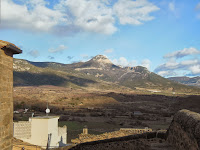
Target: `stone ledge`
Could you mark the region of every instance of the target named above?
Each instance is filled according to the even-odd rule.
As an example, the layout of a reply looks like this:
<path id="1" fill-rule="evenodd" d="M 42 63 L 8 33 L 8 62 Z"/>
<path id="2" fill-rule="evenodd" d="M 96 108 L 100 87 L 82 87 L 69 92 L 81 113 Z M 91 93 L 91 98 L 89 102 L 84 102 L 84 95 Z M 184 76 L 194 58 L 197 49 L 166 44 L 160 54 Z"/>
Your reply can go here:
<path id="1" fill-rule="evenodd" d="M 125 143 L 132 140 L 148 139 L 158 138 L 160 139 L 164 139 L 165 141 L 166 137 L 166 132 L 148 132 L 150 133 L 137 134 L 123 137 L 115 138 L 108 139 L 96 141 L 83 143 L 79 144 L 74 147 L 73 147 L 69 150 L 84 149 L 84 147 L 97 145 L 100 144 L 105 144 L 115 142 L 123 142 Z"/>
<path id="2" fill-rule="evenodd" d="M 12 43 L 0 40 L 0 49 L 3 49 L 6 50 L 4 49 L 9 50 L 14 54 L 18 54 L 22 53 L 22 50 L 20 48 L 13 44 Z"/>

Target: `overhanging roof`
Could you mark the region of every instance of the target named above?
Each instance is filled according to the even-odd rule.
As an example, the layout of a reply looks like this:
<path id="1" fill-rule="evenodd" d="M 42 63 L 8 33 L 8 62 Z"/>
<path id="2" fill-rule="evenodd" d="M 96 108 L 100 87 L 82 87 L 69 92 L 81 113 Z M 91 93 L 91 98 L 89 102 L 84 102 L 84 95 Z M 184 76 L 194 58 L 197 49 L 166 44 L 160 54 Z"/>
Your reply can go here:
<path id="1" fill-rule="evenodd" d="M 10 44 L 6 46 L 6 48 L 11 50 L 13 53 L 14 54 L 18 54 L 22 53 L 22 50 L 17 47 Z"/>
<path id="2" fill-rule="evenodd" d="M 22 50 L 20 48 L 9 42 L 0 40 L 0 49 L 3 48 L 7 48 L 5 49 L 9 50 L 14 54 L 18 54 L 22 53 Z"/>

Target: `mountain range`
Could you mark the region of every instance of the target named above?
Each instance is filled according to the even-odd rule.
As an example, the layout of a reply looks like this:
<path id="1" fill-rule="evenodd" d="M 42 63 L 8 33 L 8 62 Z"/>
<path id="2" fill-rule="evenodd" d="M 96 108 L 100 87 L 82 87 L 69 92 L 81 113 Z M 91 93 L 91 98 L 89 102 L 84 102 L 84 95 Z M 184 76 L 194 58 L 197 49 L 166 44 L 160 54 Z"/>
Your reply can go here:
<path id="1" fill-rule="evenodd" d="M 158 92 L 162 91 L 173 92 L 199 92 L 200 90 L 199 88 L 187 86 L 167 79 L 160 76 L 150 71 L 146 68 L 141 66 L 129 67 L 123 67 L 115 65 L 105 56 L 101 55 L 97 55 L 90 60 L 85 62 L 81 62 L 70 64 L 64 64 L 52 62 L 33 62 L 25 60 L 19 59 L 14 59 L 14 66 L 13 64 L 14 72 L 14 86 L 28 86 L 51 85 L 68 87 L 79 88 L 88 88 L 111 89 L 122 89 L 122 88 L 126 90 L 131 89 L 131 90 L 144 89 L 148 91 Z"/>
<path id="2" fill-rule="evenodd" d="M 188 77 L 185 76 L 181 77 L 171 77 L 167 79 L 180 83 L 191 86 L 196 86 L 200 87 L 200 77 L 199 76 L 195 77 Z"/>

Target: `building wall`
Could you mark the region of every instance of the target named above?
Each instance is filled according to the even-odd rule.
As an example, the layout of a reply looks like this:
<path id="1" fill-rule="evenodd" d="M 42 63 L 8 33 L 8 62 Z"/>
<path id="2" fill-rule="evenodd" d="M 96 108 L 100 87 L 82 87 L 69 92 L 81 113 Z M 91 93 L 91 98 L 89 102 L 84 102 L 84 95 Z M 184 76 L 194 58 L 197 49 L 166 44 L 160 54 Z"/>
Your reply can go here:
<path id="1" fill-rule="evenodd" d="M 67 142 L 67 128 L 66 126 L 62 127 L 58 127 L 58 121 L 59 117 L 57 116 L 49 116 L 51 117 L 45 116 L 39 116 L 41 117 L 29 118 L 29 121 L 25 121 L 17 122 L 14 123 L 14 137 L 15 137 L 26 142 L 30 143 L 34 145 L 37 145 L 41 147 L 46 148 L 48 141 L 48 135 L 52 134 L 51 135 L 49 146 L 50 148 L 54 148 L 66 146 Z"/>
<path id="2" fill-rule="evenodd" d="M 31 135 L 31 142 L 29 142 L 35 145 L 44 146 L 48 145 L 47 144 L 48 136 L 48 120 L 46 119 L 32 119 L 31 122 L 32 122 Z M 39 135 L 41 136 L 38 136 Z"/>
<path id="3" fill-rule="evenodd" d="M 30 139 L 31 137 L 31 122 L 25 121 L 21 121 L 19 122 L 14 122 L 14 137 L 20 139 L 24 139 L 22 138 L 26 139 Z"/>
<path id="4" fill-rule="evenodd" d="M 0 49 L 0 149 L 3 150 L 12 150 L 12 146 L 13 128 L 13 55 L 11 51 Z"/>
<path id="5" fill-rule="evenodd" d="M 57 141 L 61 141 L 59 143 L 59 146 L 65 146 L 67 143 L 67 126 L 62 126 L 64 127 L 59 127 L 58 130 L 58 134 L 59 140 Z"/>
<path id="6" fill-rule="evenodd" d="M 26 140 L 26 142 L 28 142 L 32 144 L 40 146 L 44 148 L 47 146 L 48 139 L 48 135 L 51 134 L 50 144 L 49 142 L 50 149 L 51 148 L 60 146 L 58 142 L 60 138 L 58 135 L 58 121 L 59 117 L 54 117 L 50 119 L 44 117 L 42 118 L 32 118 L 31 121 L 32 126 L 31 129 L 31 138 L 30 140 Z"/>
<path id="7" fill-rule="evenodd" d="M 59 117 L 54 118 L 48 119 L 48 134 L 51 134 L 51 139 L 50 146 L 53 147 L 58 147 L 59 145 L 58 140 L 59 142 L 58 131 L 58 121 Z"/>

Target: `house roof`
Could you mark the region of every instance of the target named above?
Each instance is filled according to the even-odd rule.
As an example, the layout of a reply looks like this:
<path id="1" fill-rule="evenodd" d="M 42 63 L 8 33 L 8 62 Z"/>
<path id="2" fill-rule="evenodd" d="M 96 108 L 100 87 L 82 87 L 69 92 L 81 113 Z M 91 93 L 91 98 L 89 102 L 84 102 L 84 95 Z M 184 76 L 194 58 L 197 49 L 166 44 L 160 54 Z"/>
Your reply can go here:
<path id="1" fill-rule="evenodd" d="M 0 40 L 0 49 L 3 48 L 5 48 L 13 52 L 13 54 L 18 54 L 22 53 L 22 50 L 18 47 L 15 45 L 11 43 L 6 41 Z"/>

